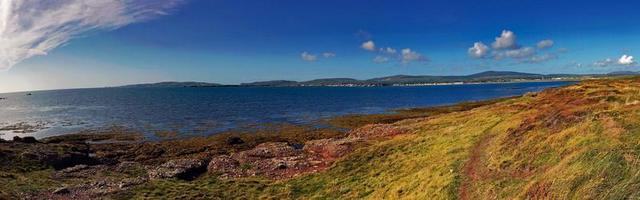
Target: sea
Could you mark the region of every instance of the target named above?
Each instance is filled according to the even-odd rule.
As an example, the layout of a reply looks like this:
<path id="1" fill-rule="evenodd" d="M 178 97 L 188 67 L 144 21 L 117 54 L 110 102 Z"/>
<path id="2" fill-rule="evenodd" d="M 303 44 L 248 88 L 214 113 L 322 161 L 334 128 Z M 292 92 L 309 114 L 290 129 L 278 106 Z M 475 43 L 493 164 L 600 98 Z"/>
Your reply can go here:
<path id="1" fill-rule="evenodd" d="M 148 138 L 154 139 L 154 133 L 161 131 L 171 131 L 183 136 L 198 136 L 215 134 L 229 129 L 267 123 L 288 123 L 297 124 L 314 123 L 330 117 L 349 114 L 369 114 L 391 112 L 397 109 L 446 105 L 462 102 L 484 100 L 496 98 L 522 95 L 529 92 L 536 92 L 548 88 L 565 86 L 576 82 L 557 82 L 494 83 L 478 84 L 391 87 L 218 87 L 196 88 L 109 88 L 75 89 L 11 93 L 0 94 L 0 137 L 6 139 L 16 136 L 32 136 L 39 138 L 72 133 L 84 130 L 97 130 L 113 126 L 122 127 L 142 132 Z"/>

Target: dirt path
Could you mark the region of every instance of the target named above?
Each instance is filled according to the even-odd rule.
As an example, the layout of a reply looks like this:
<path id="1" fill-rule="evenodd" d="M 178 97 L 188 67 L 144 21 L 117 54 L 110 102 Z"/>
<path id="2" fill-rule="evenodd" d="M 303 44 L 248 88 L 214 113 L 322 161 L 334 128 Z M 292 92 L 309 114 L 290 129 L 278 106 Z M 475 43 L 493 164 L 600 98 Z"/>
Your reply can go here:
<path id="1" fill-rule="evenodd" d="M 488 146 L 494 137 L 494 135 L 490 134 L 485 134 L 478 143 L 475 144 L 470 153 L 470 158 L 465 164 L 463 168 L 464 177 L 460 186 L 459 191 L 459 199 L 465 200 L 476 199 L 469 195 L 472 193 L 471 188 L 473 187 L 473 183 L 487 176 L 489 171 L 486 167 L 484 159 L 486 150 Z"/>

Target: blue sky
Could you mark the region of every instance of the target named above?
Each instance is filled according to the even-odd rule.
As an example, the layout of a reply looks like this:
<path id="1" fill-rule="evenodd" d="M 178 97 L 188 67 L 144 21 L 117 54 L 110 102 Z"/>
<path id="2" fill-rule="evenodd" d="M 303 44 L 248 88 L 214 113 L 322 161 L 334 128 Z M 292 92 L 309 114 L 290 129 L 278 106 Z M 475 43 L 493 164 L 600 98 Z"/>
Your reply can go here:
<path id="1" fill-rule="evenodd" d="M 203 81 L 231 84 L 235 83 L 278 79 L 303 80 L 332 77 L 368 78 L 400 74 L 460 75 L 490 70 L 504 70 L 539 73 L 602 73 L 621 70 L 638 70 L 637 64 L 631 56 L 637 55 L 640 47 L 639 1 L 471 1 L 338 1 L 271 0 L 253 1 L 167 0 L 176 4 L 159 5 L 139 0 L 140 5 L 152 7 L 158 12 L 144 14 L 144 19 L 132 18 L 135 5 L 116 5 L 122 10 L 95 10 L 105 15 L 100 18 L 113 20 L 94 20 L 91 15 L 81 18 L 74 18 L 67 21 L 94 23 L 70 33 L 58 33 L 67 40 L 42 47 L 38 42 L 47 41 L 47 33 L 36 39 L 20 39 L 21 34 L 30 33 L 27 28 L 16 29 L 0 38 L 6 41 L 29 41 L 6 46 L 4 56 L 15 62 L 0 72 L 0 92 L 25 90 L 108 86 L 144 82 L 169 81 Z M 10 7 L 16 12 L 32 7 L 46 11 L 63 8 L 34 3 Z M 28 54 L 14 55 L 15 49 L 22 50 L 26 47 L 35 49 Z M 470 49 L 477 41 L 487 48 L 480 51 Z M 58 24 L 32 17 L 32 23 L 42 23 Z M 5 21 L 26 21 L 15 16 Z M 501 46 L 495 46 L 496 40 L 507 42 Z M 547 39 L 546 45 L 538 47 L 538 43 Z"/>

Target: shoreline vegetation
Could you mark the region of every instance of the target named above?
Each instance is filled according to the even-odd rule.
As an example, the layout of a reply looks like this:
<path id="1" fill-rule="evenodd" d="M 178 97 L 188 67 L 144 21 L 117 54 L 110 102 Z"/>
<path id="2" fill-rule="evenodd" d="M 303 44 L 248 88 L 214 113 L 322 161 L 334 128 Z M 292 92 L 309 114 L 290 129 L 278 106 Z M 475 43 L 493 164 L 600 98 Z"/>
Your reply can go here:
<path id="1" fill-rule="evenodd" d="M 529 82 L 575 82 L 606 78 L 616 78 L 638 75 L 640 72 L 626 71 L 616 71 L 604 74 L 537 74 L 506 71 L 485 71 L 479 73 L 462 76 L 444 76 L 422 75 L 399 75 L 361 80 L 350 78 L 325 78 L 299 82 L 300 81 L 283 80 L 261 81 L 248 83 L 232 84 L 224 84 L 204 82 L 195 82 L 191 81 L 183 82 L 170 81 L 164 82 L 135 84 L 112 87 L 102 87 L 105 88 L 207 88 L 230 87 L 412 87 L 429 86 L 452 85 L 494 84 L 522 83 Z M 7 93 L 0 93 L 0 94 L 23 93 L 30 96 L 32 91 L 18 91 Z M 75 89 L 92 89 L 90 88 L 72 88 Z M 0 101 L 7 98 L 0 96 Z M 49 90 L 40 90 L 43 91 L 51 91 Z"/>
<path id="2" fill-rule="evenodd" d="M 0 142 L 0 183 L 0 199 L 146 199 L 169 198 L 202 199 L 322 199 L 345 198 L 349 199 L 412 198 L 416 199 L 557 198 L 586 197 L 599 199 L 638 197 L 640 177 L 639 147 L 640 77 L 586 80 L 576 84 L 513 97 L 435 107 L 407 109 L 385 114 L 339 116 L 326 120 L 332 127 L 324 127 L 283 124 L 269 124 L 251 129 L 231 131 L 210 136 L 145 142 L 138 133 L 119 127 L 99 131 L 58 136 L 37 140 L 28 137 Z"/>

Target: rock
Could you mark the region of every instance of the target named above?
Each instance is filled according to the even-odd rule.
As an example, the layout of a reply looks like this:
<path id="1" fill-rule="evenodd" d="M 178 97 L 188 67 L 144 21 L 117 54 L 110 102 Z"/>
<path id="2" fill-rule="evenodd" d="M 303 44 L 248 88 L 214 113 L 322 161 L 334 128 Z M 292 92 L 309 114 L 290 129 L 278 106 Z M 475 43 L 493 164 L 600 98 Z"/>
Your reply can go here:
<path id="1" fill-rule="evenodd" d="M 292 156 L 297 154 L 300 152 L 291 146 L 286 143 L 282 142 L 269 142 L 263 143 L 258 145 L 252 149 L 235 154 L 231 157 L 241 162 L 248 162 L 254 160 L 267 158 L 282 157 Z"/>
<path id="2" fill-rule="evenodd" d="M 22 140 L 23 143 L 35 143 L 39 142 L 33 137 L 29 136 L 25 137 L 23 137 Z"/>
<path id="3" fill-rule="evenodd" d="M 239 167 L 240 163 L 236 160 L 227 155 L 223 155 L 216 157 L 211 160 L 208 165 L 208 172 L 211 173 L 223 173 L 231 171 Z"/>
<path id="4" fill-rule="evenodd" d="M 100 181 L 96 181 L 90 184 L 91 187 L 98 189 L 102 189 L 108 186 L 108 185 L 107 181 L 103 180 L 98 180 Z"/>
<path id="5" fill-rule="evenodd" d="M 195 159 L 179 159 L 177 160 L 172 160 L 165 163 L 149 171 L 148 174 L 150 178 L 155 179 L 172 178 L 189 179 L 193 178 L 205 171 L 206 171 L 206 164 L 203 160 Z"/>
<path id="6" fill-rule="evenodd" d="M 316 155 L 326 159 L 333 159 L 341 157 L 353 150 L 355 144 L 355 140 L 345 139 L 322 139 L 318 140 L 314 140 L 306 142 L 303 150 L 307 153 L 312 155 Z"/>
<path id="7" fill-rule="evenodd" d="M 137 178 L 132 178 L 126 179 L 122 181 L 118 184 L 118 187 L 121 189 L 125 189 L 133 186 L 142 184 L 146 182 L 147 180 L 147 179 L 140 177 L 135 177 Z"/>
<path id="8" fill-rule="evenodd" d="M 252 149 L 230 155 L 223 155 L 215 157 L 209 162 L 208 173 L 220 173 L 220 178 L 256 176 L 257 175 L 278 179 L 288 178 L 315 170 L 319 168 L 324 168 L 328 162 L 324 162 L 320 156 L 307 154 L 301 149 L 296 149 L 287 143 L 279 142 L 270 142 L 261 144 Z"/>
<path id="9" fill-rule="evenodd" d="M 36 143 L 38 142 L 34 137 L 30 136 L 25 137 L 21 138 L 18 136 L 14 136 L 13 138 L 13 142 L 31 143 Z"/>
<path id="10" fill-rule="evenodd" d="M 282 161 L 279 161 L 281 162 L 277 162 L 275 165 L 275 169 L 274 167 L 275 170 L 282 169 L 286 169 L 288 167 L 286 163 Z"/>
<path id="11" fill-rule="evenodd" d="M 53 194 L 66 194 L 70 193 L 70 190 L 66 187 L 63 187 L 59 188 L 53 191 Z"/>
<path id="12" fill-rule="evenodd" d="M 233 145 L 244 144 L 245 142 L 239 137 L 231 136 L 233 137 L 230 137 L 226 139 L 226 143 L 229 145 Z"/>
<path id="13" fill-rule="evenodd" d="M 61 170 L 62 173 L 71 173 L 76 172 L 89 168 L 89 166 L 87 165 L 81 164 L 79 165 L 78 165 Z"/>
<path id="14" fill-rule="evenodd" d="M 118 172 L 123 173 L 133 172 L 143 170 L 143 165 L 137 162 L 125 161 L 123 162 L 122 162 L 117 165 L 115 170 Z"/>
<path id="15" fill-rule="evenodd" d="M 45 166 L 50 166 L 57 170 L 60 170 L 77 165 L 82 164 L 90 165 L 97 164 L 96 160 L 88 157 L 88 149 L 85 145 L 73 144 L 54 144 L 50 145 L 23 145 L 24 148 L 15 152 L 16 158 L 22 161 L 36 163 Z"/>

